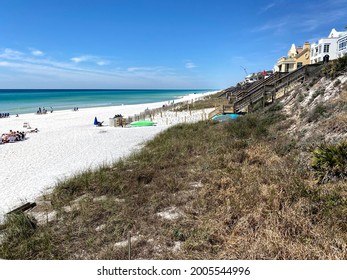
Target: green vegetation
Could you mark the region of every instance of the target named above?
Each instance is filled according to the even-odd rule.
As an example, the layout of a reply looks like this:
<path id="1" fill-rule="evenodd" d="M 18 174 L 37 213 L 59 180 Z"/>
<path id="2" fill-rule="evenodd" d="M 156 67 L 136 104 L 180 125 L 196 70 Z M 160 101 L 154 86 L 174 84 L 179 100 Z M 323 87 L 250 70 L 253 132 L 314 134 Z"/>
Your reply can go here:
<path id="1" fill-rule="evenodd" d="M 104 166 L 95 171 L 87 171 L 59 184 L 50 198 L 58 217 L 51 222 L 33 227 L 22 217 L 18 223 L 25 229 L 14 230 L 10 223 L 4 241 L 0 246 L 0 257 L 12 259 L 84 259 L 127 259 L 127 248 L 115 244 L 127 239 L 128 232 L 139 239 L 132 244 L 132 258 L 160 259 L 345 259 L 347 255 L 345 249 L 337 244 L 345 244 L 347 238 L 345 222 L 346 202 L 344 192 L 346 184 L 342 182 L 337 185 L 317 186 L 313 174 L 319 170 L 313 171 L 299 159 L 300 149 L 297 142 L 282 135 L 280 123 L 286 119 L 281 112 L 281 106 L 275 104 L 261 112 L 244 116 L 232 122 L 218 123 L 200 122 L 196 124 L 184 124 L 173 127 L 157 136 L 140 151 L 112 166 Z M 178 217 L 171 219 L 161 218 L 158 214 L 170 208 Z M 181 249 L 176 252 L 174 248 L 178 241 Z"/>
<path id="2" fill-rule="evenodd" d="M 313 102 L 318 96 L 323 95 L 324 95 L 325 91 L 325 88 L 321 87 L 315 91 L 312 95 L 309 101 L 309 104 Z"/>
<path id="3" fill-rule="evenodd" d="M 312 109 L 308 115 L 307 120 L 309 123 L 318 121 L 319 118 L 322 117 L 326 116 L 328 113 L 328 107 L 322 103 L 319 103 Z"/>
<path id="4" fill-rule="evenodd" d="M 333 79 L 343 72 L 347 70 L 347 56 L 344 56 L 342 57 L 332 61 L 324 66 L 322 73 L 328 77 Z"/>
<path id="5" fill-rule="evenodd" d="M 4 239 L 0 247 L 0 254 L 2 258 L 15 259 L 30 259 L 37 258 L 41 259 L 50 258 L 54 258 L 51 254 L 51 236 L 49 227 L 42 228 L 38 228 L 34 220 L 25 214 L 20 213 L 18 214 L 12 214 L 7 216 L 4 225 L 7 230 L 5 230 Z M 55 258 L 59 258 L 56 254 Z M 16 252 L 13 251 L 15 247 Z"/>
<path id="6" fill-rule="evenodd" d="M 347 142 L 343 142 L 338 144 L 323 144 L 318 147 L 313 151 L 313 155 L 312 166 L 315 170 L 319 177 L 319 182 L 326 182 L 332 179 L 341 178 L 345 178 L 347 175 Z"/>
<path id="7" fill-rule="evenodd" d="M 309 90 L 309 88 L 310 88 L 315 84 L 317 83 L 318 79 L 317 77 L 313 77 L 310 81 L 307 87 L 307 90 Z"/>
<path id="8" fill-rule="evenodd" d="M 340 85 L 341 84 L 341 80 L 337 79 L 334 83 L 334 87 L 336 87 Z"/>
<path id="9" fill-rule="evenodd" d="M 281 103 L 276 103 L 230 122 L 218 123 L 205 121 L 194 124 L 183 124 L 177 125 L 159 134 L 139 151 L 109 166 L 102 166 L 96 170 L 88 170 L 58 184 L 53 193 L 44 198 L 52 203 L 46 216 L 54 210 L 56 217 L 48 222 L 38 223 L 29 215 L 8 216 L 0 248 L 0 258 L 13 259 L 128 259 L 127 247 L 123 245 L 130 231 L 133 238 L 131 256 L 135 259 L 347 259 L 347 225 L 347 145 L 345 141 L 338 144 L 322 144 L 324 132 L 346 134 L 346 93 L 342 91 L 335 103 L 326 103 L 304 108 L 293 118 L 285 114 Z M 220 100 L 212 98 L 204 102 L 194 104 L 200 108 L 206 108 Z M 298 125 L 296 132 L 289 134 L 287 128 Z M 316 132 L 317 127 L 327 129 Z M 345 82 L 340 88 L 344 91 Z"/>

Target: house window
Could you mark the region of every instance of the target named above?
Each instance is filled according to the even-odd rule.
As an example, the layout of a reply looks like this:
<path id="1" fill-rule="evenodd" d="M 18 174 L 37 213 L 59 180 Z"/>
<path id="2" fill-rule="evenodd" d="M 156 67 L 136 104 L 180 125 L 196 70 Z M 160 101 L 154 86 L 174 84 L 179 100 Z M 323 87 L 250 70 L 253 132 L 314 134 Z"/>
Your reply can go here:
<path id="1" fill-rule="evenodd" d="M 324 52 L 325 53 L 329 53 L 329 49 L 330 45 L 329 44 L 325 44 L 324 47 L 323 53 Z"/>
<path id="2" fill-rule="evenodd" d="M 347 48 L 347 37 L 346 40 L 345 38 L 343 42 L 342 40 L 339 44 L 339 51 L 343 50 Z"/>
<path id="3" fill-rule="evenodd" d="M 318 52 L 318 47 L 316 47 L 315 49 L 316 55 Z"/>
<path id="4" fill-rule="evenodd" d="M 319 47 L 319 55 L 321 52 L 322 46 L 320 44 Z"/>
<path id="5" fill-rule="evenodd" d="M 297 68 L 299 68 L 303 66 L 303 63 L 302 62 L 298 62 L 297 64 Z"/>

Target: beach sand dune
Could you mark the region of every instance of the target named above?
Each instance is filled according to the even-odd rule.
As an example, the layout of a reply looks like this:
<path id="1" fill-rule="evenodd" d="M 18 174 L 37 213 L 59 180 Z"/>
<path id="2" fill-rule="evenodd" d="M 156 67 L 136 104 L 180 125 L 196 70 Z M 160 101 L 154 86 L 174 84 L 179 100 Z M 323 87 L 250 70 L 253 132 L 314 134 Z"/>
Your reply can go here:
<path id="1" fill-rule="evenodd" d="M 177 112 L 168 112 L 155 116 L 154 120 L 159 125 L 151 127 L 123 128 L 109 126 L 109 118 L 117 114 L 121 114 L 126 117 L 149 109 L 161 107 L 165 102 L 148 104 L 81 109 L 77 111 L 57 111 L 43 115 L 27 114 L 0 120 L 0 134 L 11 130 L 27 131 L 23 127 L 23 123 L 29 123 L 32 129 L 38 128 L 39 132 L 35 133 L 27 133 L 26 140 L 17 142 L 0 145 L 0 156 L 2 163 L 0 170 L 0 221 L 4 214 L 15 207 L 28 201 L 34 201 L 36 197 L 50 191 L 58 181 L 81 171 L 99 166 L 103 164 L 109 164 L 120 158 L 128 155 L 160 132 L 177 123 L 198 121 L 205 117 L 210 110 L 175 113 Z M 95 116 L 100 121 L 104 121 L 105 126 L 97 127 L 93 125 Z M 197 95 L 195 99 L 202 97 Z"/>

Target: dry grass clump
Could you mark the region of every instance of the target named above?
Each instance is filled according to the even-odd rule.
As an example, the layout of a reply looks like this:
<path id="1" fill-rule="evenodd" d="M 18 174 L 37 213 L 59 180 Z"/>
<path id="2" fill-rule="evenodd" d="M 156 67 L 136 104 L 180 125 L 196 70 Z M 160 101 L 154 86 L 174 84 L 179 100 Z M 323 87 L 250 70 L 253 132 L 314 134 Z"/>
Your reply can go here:
<path id="1" fill-rule="evenodd" d="M 204 98 L 206 99 L 196 101 L 190 104 L 186 103 L 181 104 L 176 110 L 178 111 L 193 110 L 199 110 L 211 108 L 220 106 L 226 103 L 226 101 L 224 98 L 220 98 L 218 97 L 222 94 L 219 92 L 217 93 Z"/>
<path id="2" fill-rule="evenodd" d="M 299 141 L 284 135 L 286 126 L 280 124 L 285 118 L 281 113 L 281 106 L 267 107 L 265 113 L 245 115 L 232 122 L 218 123 L 201 122 L 196 124 L 182 124 L 169 129 L 148 142 L 142 150 L 110 166 L 104 166 L 96 171 L 87 171 L 57 185 L 51 197 L 53 208 L 58 212 L 56 220 L 37 227 L 26 236 L 22 236 L 17 240 L 8 238 L 0 246 L 0 258 L 48 259 L 54 258 L 75 259 L 126 259 L 128 255 L 126 244 L 127 237 L 130 231 L 133 238 L 131 257 L 135 259 L 347 259 L 346 181 L 318 185 L 309 161 L 302 160 Z M 25 252 L 22 248 L 23 244 L 30 244 Z"/>

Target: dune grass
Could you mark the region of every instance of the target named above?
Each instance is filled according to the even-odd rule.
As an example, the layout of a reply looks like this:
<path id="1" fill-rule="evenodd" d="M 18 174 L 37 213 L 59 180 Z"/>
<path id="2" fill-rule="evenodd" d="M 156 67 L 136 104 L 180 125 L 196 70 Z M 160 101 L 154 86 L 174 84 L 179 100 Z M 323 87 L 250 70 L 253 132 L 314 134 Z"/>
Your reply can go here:
<path id="1" fill-rule="evenodd" d="M 133 237 L 132 258 L 137 259 L 347 259 L 347 218 L 346 181 L 342 180 L 325 184 L 317 184 L 317 178 L 309 160 L 301 156 L 304 151 L 296 140 L 285 135 L 286 116 L 282 114 L 281 106 L 275 105 L 262 112 L 246 115 L 232 122 L 221 123 L 203 122 L 177 125 L 159 134 L 139 151 L 111 166 L 103 166 L 95 171 L 86 171 L 58 184 L 50 198 L 54 210 L 58 213 L 55 220 L 32 228 L 24 221 L 14 223 L 24 224 L 24 228 L 29 229 L 28 234 L 15 234 L 10 217 L 7 221 L 8 229 L 0 246 L 0 257 L 10 259 L 126 259 L 128 252 L 119 242 L 126 241 L 129 231 Z M 159 214 L 167 211 L 172 214 L 172 218 L 164 218 Z"/>

